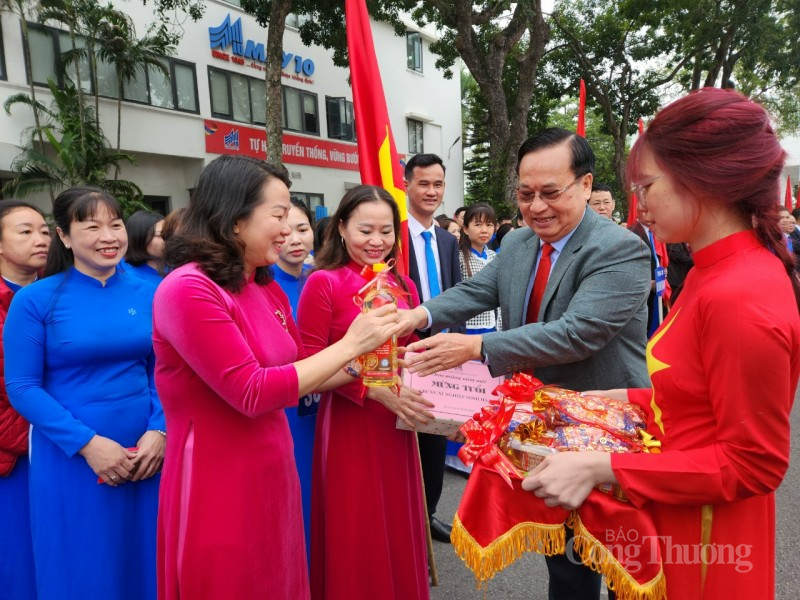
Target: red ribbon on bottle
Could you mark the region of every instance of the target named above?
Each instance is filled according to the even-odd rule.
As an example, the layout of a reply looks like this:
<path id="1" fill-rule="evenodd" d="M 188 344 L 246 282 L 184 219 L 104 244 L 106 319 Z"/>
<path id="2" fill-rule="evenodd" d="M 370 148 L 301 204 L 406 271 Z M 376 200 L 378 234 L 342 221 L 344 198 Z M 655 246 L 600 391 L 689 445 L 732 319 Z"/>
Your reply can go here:
<path id="1" fill-rule="evenodd" d="M 386 264 L 386 268 L 379 273 L 374 272 L 372 265 L 365 265 L 359 273 L 367 282 L 353 297 L 354 301 L 357 306 L 361 307 L 366 296 L 374 285 L 375 280 L 379 277 L 383 279 L 383 284 L 396 299 L 404 297 L 410 297 L 410 293 L 400 288 L 396 282 L 388 278 L 388 272 L 397 264 L 394 259 L 390 259 Z"/>

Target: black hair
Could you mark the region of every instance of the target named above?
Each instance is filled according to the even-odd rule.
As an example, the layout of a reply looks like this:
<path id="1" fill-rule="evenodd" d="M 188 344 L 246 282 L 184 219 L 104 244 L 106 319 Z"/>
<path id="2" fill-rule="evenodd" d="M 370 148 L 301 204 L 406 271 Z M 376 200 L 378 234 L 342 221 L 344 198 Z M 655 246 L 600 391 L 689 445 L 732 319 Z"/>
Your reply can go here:
<path id="1" fill-rule="evenodd" d="M 345 265 L 351 260 L 338 227 L 339 223 L 346 224 L 357 207 L 366 202 L 383 202 L 390 206 L 392 212 L 395 237 L 394 247 L 386 259 L 396 258 L 400 240 L 401 224 L 399 210 L 393 197 L 382 187 L 370 185 L 359 185 L 349 190 L 342 199 L 327 229 L 323 245 L 319 253 L 315 257 L 315 268 L 322 269 L 335 269 Z"/>
<path id="2" fill-rule="evenodd" d="M 445 215 L 437 215 L 434 219 L 440 228 L 447 229 L 451 223 L 457 223 L 456 221 L 450 218 Z"/>
<path id="3" fill-rule="evenodd" d="M 125 256 L 126 261 L 133 266 L 140 266 L 150 260 L 156 260 L 160 258 L 152 256 L 147 252 L 147 247 L 155 236 L 155 227 L 157 223 L 164 221 L 165 217 L 159 213 L 151 211 L 145 211 L 137 211 L 131 215 L 126 223 L 126 229 L 128 237 L 128 249 Z"/>
<path id="4" fill-rule="evenodd" d="M 290 200 L 292 207 L 295 207 L 299 209 L 304 213 L 308 220 L 309 224 L 313 224 L 314 220 L 311 211 L 306 203 L 302 200 L 294 196 L 291 196 Z"/>
<path id="5" fill-rule="evenodd" d="M 495 236 L 495 250 L 501 246 L 502 240 L 509 232 L 514 230 L 514 226 L 510 223 L 506 223 L 497 228 Z"/>
<path id="6" fill-rule="evenodd" d="M 398 260 L 398 251 L 400 244 L 401 226 L 400 213 L 397 204 L 391 194 L 382 187 L 371 185 L 359 185 L 349 190 L 341 200 L 327 227 L 324 242 L 319 252 L 315 256 L 315 269 L 332 270 L 345 266 L 351 259 L 342 236 L 339 230 L 338 223 L 346 224 L 358 206 L 367 202 L 383 202 L 391 208 L 395 240 L 393 247 L 385 259 L 385 263 L 392 259 Z M 403 290 L 408 291 L 407 286 L 402 277 L 394 276 Z"/>
<path id="7" fill-rule="evenodd" d="M 593 182 L 591 192 L 607 192 L 612 194 L 613 197 L 613 192 L 610 186 L 606 184 L 598 182 Z"/>
<path id="8" fill-rule="evenodd" d="M 464 216 L 464 228 L 468 227 L 469 223 L 473 221 L 481 222 L 486 221 L 493 224 L 495 220 L 495 213 L 493 208 L 487 203 L 480 202 L 471 205 L 466 208 Z M 469 258 L 471 247 L 471 241 L 466 233 L 462 232 L 459 242 L 459 247 L 468 276 L 471 278 L 473 274 L 470 265 Z"/>
<path id="9" fill-rule="evenodd" d="M 556 146 L 568 141 L 572 152 L 571 171 L 576 178 L 594 172 L 595 164 L 595 155 L 585 138 L 565 129 L 553 127 L 544 130 L 523 142 L 518 152 L 517 173 L 518 173 L 523 157 L 529 153 Z"/>
<path id="10" fill-rule="evenodd" d="M 327 228 L 331 221 L 331 216 L 327 216 L 320 219 L 316 224 L 314 231 L 314 238 L 313 247 L 315 258 L 322 247 L 324 242 Z"/>
<path id="11" fill-rule="evenodd" d="M 408 182 L 412 181 L 414 169 L 419 167 L 423 168 L 438 164 L 438 165 L 442 167 L 443 172 L 446 172 L 446 169 L 441 158 L 435 154 L 415 154 L 406 164 L 404 174 L 405 180 Z"/>
<path id="12" fill-rule="evenodd" d="M 39 208 L 29 203 L 22 201 L 11 199 L 6 200 L 0 200 L 0 239 L 2 236 L 2 221 L 9 213 L 17 209 L 24 208 L 33 210 L 44 218 L 45 218 L 44 212 Z"/>
<path id="13" fill-rule="evenodd" d="M 462 212 L 466 211 L 467 207 L 465 206 L 461 206 L 454 211 L 454 217 L 456 217 Z"/>
<path id="14" fill-rule="evenodd" d="M 791 211 L 792 216 L 796 217 L 794 218 L 800 220 L 800 206 Z"/>
<path id="15" fill-rule="evenodd" d="M 234 229 L 237 222 L 249 218 L 256 207 L 262 203 L 262 194 L 265 184 L 274 179 L 281 181 L 288 189 L 289 181 L 286 171 L 275 167 L 267 162 L 244 156 L 223 155 L 209 163 L 201 172 L 189 204 L 181 219 L 180 228 L 165 244 L 165 262 L 167 266 L 173 268 L 195 261 L 202 271 L 217 284 L 231 291 L 237 292 L 245 282 L 244 245 L 235 235 Z M 255 284 L 265 285 L 272 280 L 271 269 L 266 265 L 255 268 Z"/>
<path id="16" fill-rule="evenodd" d="M 117 200 L 107 192 L 99 188 L 85 186 L 69 188 L 63 191 L 56 197 L 53 203 L 53 217 L 55 225 L 65 234 L 69 234 L 71 225 L 74 221 L 81 222 L 88 220 L 95 216 L 99 205 L 104 205 L 114 218 L 123 219 L 123 212 Z M 49 276 L 65 271 L 74 265 L 74 257 L 72 251 L 65 246 L 59 235 L 55 235 L 52 239 L 45 268 L 44 275 Z"/>

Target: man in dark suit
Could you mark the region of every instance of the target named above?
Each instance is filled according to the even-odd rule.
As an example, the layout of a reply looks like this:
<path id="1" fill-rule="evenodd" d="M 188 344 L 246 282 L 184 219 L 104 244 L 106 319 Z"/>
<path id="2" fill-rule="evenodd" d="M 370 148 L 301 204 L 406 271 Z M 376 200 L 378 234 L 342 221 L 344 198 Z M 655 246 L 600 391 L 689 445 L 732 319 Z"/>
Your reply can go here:
<path id="1" fill-rule="evenodd" d="M 458 243 L 455 236 L 435 224 L 433 215 L 442 203 L 445 187 L 445 169 L 441 158 L 433 154 L 417 154 L 408 161 L 405 170 L 405 178 L 408 201 L 409 251 L 409 276 L 417 287 L 421 301 L 427 301 L 461 281 L 458 253 Z M 442 542 L 450 543 L 451 526 L 440 521 L 435 514 L 442 490 L 446 455 L 447 439 L 443 436 L 419 433 L 418 438 L 426 500 L 432 538 Z M 432 332 L 423 332 L 421 337 L 428 337 Z M 441 327 L 433 332 L 441 331 Z"/>
<path id="2" fill-rule="evenodd" d="M 423 353 L 409 362 L 409 368 L 423 375 L 454 367 L 468 360 L 482 360 L 494 375 L 533 371 L 538 379 L 579 391 L 648 386 L 645 358 L 646 300 L 650 283 L 648 249 L 637 236 L 586 207 L 591 192 L 594 155 L 586 140 L 566 130 L 551 128 L 526 141 L 519 150 L 517 202 L 528 228 L 515 231 L 504 238 L 503 251 L 479 273 L 416 309 L 399 314 L 409 330 L 460 322 L 498 306 L 502 309 L 504 330 L 479 336 L 439 334 L 408 346 Z M 601 578 L 568 554 L 547 558 L 550 575 L 549 598 L 562 600 L 598 600 Z"/>
<path id="3" fill-rule="evenodd" d="M 656 305 L 658 301 L 658 297 L 656 291 L 656 282 L 655 278 L 658 265 L 653 239 L 651 239 L 650 232 L 644 213 L 641 209 L 641 205 L 637 205 L 637 221 L 630 227 L 630 231 L 640 237 L 647 246 L 650 254 L 650 291 L 648 295 L 647 305 L 648 309 L 647 328 L 648 337 L 650 337 L 663 319 L 664 314 L 656 315 Z"/>

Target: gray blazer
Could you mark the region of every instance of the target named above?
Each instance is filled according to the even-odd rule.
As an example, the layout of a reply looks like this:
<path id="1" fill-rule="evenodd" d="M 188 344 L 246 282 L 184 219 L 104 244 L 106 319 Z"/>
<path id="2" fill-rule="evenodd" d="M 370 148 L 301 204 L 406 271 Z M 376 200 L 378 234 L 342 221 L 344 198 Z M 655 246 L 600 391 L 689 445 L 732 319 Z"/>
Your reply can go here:
<path id="1" fill-rule="evenodd" d="M 647 311 L 646 302 L 650 286 L 650 257 L 647 247 L 636 235 L 588 209 L 582 221 L 557 259 L 545 290 L 537 324 L 523 324 L 528 288 L 539 248 L 539 238 L 528 228 L 515 231 L 504 237 L 502 250 L 494 260 L 472 278 L 457 285 L 423 305 L 429 310 L 434 327 L 463 322 L 471 317 L 499 306 L 502 310 L 504 331 L 482 335 L 490 369 L 495 376 L 534 369 L 536 377 L 547 383 L 559 384 L 577 390 L 645 387 L 649 385 L 645 359 Z"/>

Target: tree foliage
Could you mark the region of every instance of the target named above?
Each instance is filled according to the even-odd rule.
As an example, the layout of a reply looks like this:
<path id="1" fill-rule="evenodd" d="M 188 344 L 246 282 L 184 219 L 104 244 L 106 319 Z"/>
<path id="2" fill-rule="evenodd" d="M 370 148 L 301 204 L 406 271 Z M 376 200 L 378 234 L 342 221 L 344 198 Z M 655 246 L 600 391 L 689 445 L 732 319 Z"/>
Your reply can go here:
<path id="1" fill-rule="evenodd" d="M 412 19 L 419 27 L 434 24 L 441 38 L 430 44 L 430 51 L 437 55 L 436 67 L 450 77 L 457 59 L 461 59 L 469 70 L 485 101 L 488 196 L 483 200 L 501 204 L 512 196 L 516 181 L 516 150 L 525 138 L 527 120 L 539 65 L 548 36 L 548 29 L 543 18 L 540 0 L 523 0 L 514 3 L 503 0 L 431 0 L 421 3 L 408 0 L 375 0 L 367 2 L 370 14 L 374 19 L 389 22 L 398 35 L 404 35 L 408 28 L 402 17 L 403 12 L 410 13 Z M 344 19 L 342 3 L 334 0 L 311 2 L 295 0 L 297 12 L 307 12 L 312 18 L 299 29 L 305 44 L 317 44 L 333 50 L 335 64 L 346 66 L 346 31 L 340 26 Z M 503 83 L 508 68 L 516 80 L 515 93 L 509 95 Z"/>
<path id="2" fill-rule="evenodd" d="M 146 207 L 141 201 L 141 190 L 132 182 L 108 178 L 109 171 L 123 161 L 133 163 L 133 156 L 113 152 L 108 149 L 109 145 L 97 123 L 91 106 L 86 105 L 85 97 L 78 93 L 75 85 L 68 81 L 61 89 L 50 79 L 48 85 L 53 99 L 51 105 L 47 106 L 23 93 L 14 95 L 6 99 L 3 107 L 10 116 L 13 106 L 21 105 L 36 109 L 43 117 L 41 125 L 32 127 L 26 133 L 21 152 L 12 163 L 13 178 L 3 190 L 15 196 L 21 197 L 48 189 L 58 189 L 81 185 L 94 185 L 102 188 L 117 196 L 127 213 Z M 41 135 L 49 143 L 43 150 L 33 142 Z M 78 107 L 82 100 L 85 106 Z"/>
<path id="3" fill-rule="evenodd" d="M 266 53 L 267 59 L 267 66 L 265 74 L 266 98 L 266 111 L 265 126 L 267 142 L 267 160 L 278 167 L 282 166 L 283 105 L 282 92 L 282 64 L 283 40 L 286 18 L 293 9 L 294 4 L 293 0 L 279 0 L 266 2 L 259 0 L 242 0 L 242 8 L 254 16 L 259 24 L 268 28 Z"/>
<path id="4" fill-rule="evenodd" d="M 651 12 L 642 10 L 642 0 L 559 0 L 552 16 L 554 42 L 558 45 L 549 58 L 554 70 L 576 94 L 581 77 L 585 82 L 587 91 L 587 104 L 594 104 L 602 115 L 605 129 L 612 137 L 614 148 L 613 165 L 615 188 L 623 189 L 628 136 L 635 133 L 639 119 L 651 116 L 658 108 L 665 88 L 691 59 L 693 54 L 683 56 L 676 49 L 680 38 L 675 33 L 664 29 L 656 16 Z"/>

